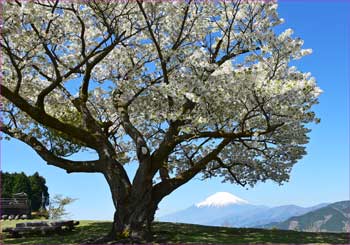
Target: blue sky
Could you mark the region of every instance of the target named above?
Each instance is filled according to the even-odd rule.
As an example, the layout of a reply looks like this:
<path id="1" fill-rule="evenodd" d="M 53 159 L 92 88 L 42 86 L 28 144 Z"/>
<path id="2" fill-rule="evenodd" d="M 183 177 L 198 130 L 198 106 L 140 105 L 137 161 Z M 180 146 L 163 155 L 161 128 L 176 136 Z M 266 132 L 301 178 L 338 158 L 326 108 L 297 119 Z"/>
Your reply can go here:
<path id="1" fill-rule="evenodd" d="M 177 190 L 163 200 L 159 206 L 158 216 L 185 208 L 204 199 L 208 196 L 219 191 L 226 191 L 247 200 L 253 204 L 261 204 L 273 206 L 288 204 L 307 206 L 325 202 L 332 202 L 349 199 L 349 72 L 350 2 L 341 1 L 282 1 L 279 5 L 279 15 L 286 20 L 283 28 L 292 28 L 295 35 L 305 40 L 304 47 L 313 49 L 313 54 L 304 58 L 295 64 L 303 71 L 309 71 L 316 77 L 318 84 L 324 92 L 320 98 L 320 104 L 314 107 L 316 112 L 322 123 L 312 126 L 311 139 L 307 147 L 308 155 L 296 164 L 292 171 L 290 181 L 282 186 L 270 182 L 260 183 L 255 187 L 247 190 L 241 187 L 229 184 L 222 184 L 220 179 L 214 179 L 202 181 L 195 179 Z M 15 140 L 1 142 L 1 171 L 33 173 L 37 171 L 46 178 L 50 194 L 62 194 L 79 199 L 67 209 L 72 213 L 72 218 L 79 219 L 92 219 L 107 220 L 111 219 L 114 211 L 108 187 L 102 175 L 96 174 L 68 174 L 63 170 L 52 166 L 48 166 L 30 148 Z M 129 165 L 128 170 L 130 174 L 134 171 L 135 166 Z"/>

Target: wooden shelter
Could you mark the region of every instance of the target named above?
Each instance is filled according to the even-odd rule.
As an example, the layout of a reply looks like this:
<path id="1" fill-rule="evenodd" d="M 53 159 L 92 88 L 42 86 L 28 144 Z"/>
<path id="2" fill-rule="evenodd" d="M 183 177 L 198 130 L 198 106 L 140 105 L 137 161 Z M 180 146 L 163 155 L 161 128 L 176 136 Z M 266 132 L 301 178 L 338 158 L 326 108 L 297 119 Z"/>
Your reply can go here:
<path id="1" fill-rule="evenodd" d="M 15 193 L 12 198 L 0 198 L 0 214 L 3 215 L 30 215 L 31 211 L 30 207 L 30 203 L 29 201 L 26 193 Z"/>

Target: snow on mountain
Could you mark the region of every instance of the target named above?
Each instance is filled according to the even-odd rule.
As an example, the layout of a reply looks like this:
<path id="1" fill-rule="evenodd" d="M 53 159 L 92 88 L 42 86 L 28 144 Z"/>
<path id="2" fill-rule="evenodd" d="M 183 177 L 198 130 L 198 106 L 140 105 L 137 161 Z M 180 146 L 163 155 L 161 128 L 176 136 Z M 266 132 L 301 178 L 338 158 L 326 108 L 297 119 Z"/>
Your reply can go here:
<path id="1" fill-rule="evenodd" d="M 188 223 L 197 224 L 210 225 L 212 220 L 223 219 L 228 216 L 234 214 L 247 213 L 251 213 L 251 210 L 256 208 L 256 206 L 251 205 L 246 201 L 229 193 L 225 192 L 218 192 L 208 197 L 203 201 L 193 205 L 186 209 L 178 211 L 168 215 L 159 217 L 159 221 Z"/>
<path id="2" fill-rule="evenodd" d="M 324 204 L 306 208 L 293 205 L 288 205 L 276 207 L 272 207 L 260 205 L 254 205 L 249 203 L 245 200 L 226 192 L 218 192 L 208 197 L 203 201 L 182 210 L 158 218 L 159 221 L 174 222 L 217 226 L 228 225 L 234 227 L 254 227 L 271 223 L 283 221 L 293 216 L 296 216 L 304 214 L 312 210 L 318 209 L 324 206 Z"/>
<path id="3" fill-rule="evenodd" d="M 196 204 L 195 206 L 199 208 L 204 207 L 222 207 L 234 204 L 248 204 L 248 202 L 230 193 L 226 192 L 218 192 L 210 196 L 203 201 Z"/>

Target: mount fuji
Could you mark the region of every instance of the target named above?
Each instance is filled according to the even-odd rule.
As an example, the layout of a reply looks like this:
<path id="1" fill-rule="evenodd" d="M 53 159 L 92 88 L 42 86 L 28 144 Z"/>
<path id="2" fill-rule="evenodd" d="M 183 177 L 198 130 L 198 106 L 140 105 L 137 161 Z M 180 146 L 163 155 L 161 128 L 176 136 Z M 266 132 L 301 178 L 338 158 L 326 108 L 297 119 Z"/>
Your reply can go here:
<path id="1" fill-rule="evenodd" d="M 195 205 L 195 206 L 199 208 L 204 207 L 223 207 L 235 204 L 248 204 L 248 202 L 227 192 L 218 192 L 210 196 L 203 201 Z"/>
<path id="2" fill-rule="evenodd" d="M 291 217 L 302 215 L 308 212 L 318 209 L 327 205 L 328 204 L 322 204 L 315 206 L 306 208 L 293 205 L 288 205 L 276 207 L 270 207 L 262 205 L 255 205 L 251 204 L 247 201 L 227 192 L 217 192 L 204 200 L 189 207 L 183 210 L 164 216 L 158 218 L 159 221 L 172 222 L 186 223 L 206 225 L 217 226 L 246 227 L 254 227 L 270 223 L 283 221 Z"/>

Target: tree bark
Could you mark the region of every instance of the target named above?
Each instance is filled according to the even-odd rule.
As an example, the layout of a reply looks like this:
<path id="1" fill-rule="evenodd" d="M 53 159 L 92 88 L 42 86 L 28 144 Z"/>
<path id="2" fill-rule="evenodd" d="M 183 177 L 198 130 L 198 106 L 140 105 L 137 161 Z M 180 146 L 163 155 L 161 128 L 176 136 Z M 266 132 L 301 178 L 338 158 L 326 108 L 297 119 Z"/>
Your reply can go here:
<path id="1" fill-rule="evenodd" d="M 162 199 L 155 195 L 152 184 L 152 181 L 146 178 L 142 183 L 122 185 L 120 181 L 120 177 L 116 176 L 116 172 L 111 169 L 104 175 L 109 185 L 114 205 L 116 209 L 114 216 L 114 219 L 111 231 L 104 240 L 99 240 L 98 243 L 109 241 L 138 242 L 138 243 L 150 241 L 152 237 L 151 226 L 159 201 Z"/>
<path id="2" fill-rule="evenodd" d="M 114 215 L 114 219 L 112 229 L 110 233 L 110 237 L 113 240 L 127 239 L 131 242 L 144 242 L 151 241 L 152 237 L 151 224 L 154 218 L 154 215 L 156 210 L 157 204 L 151 200 L 147 200 L 147 199 L 138 201 L 134 201 L 130 203 L 118 204 L 117 209 Z"/>

